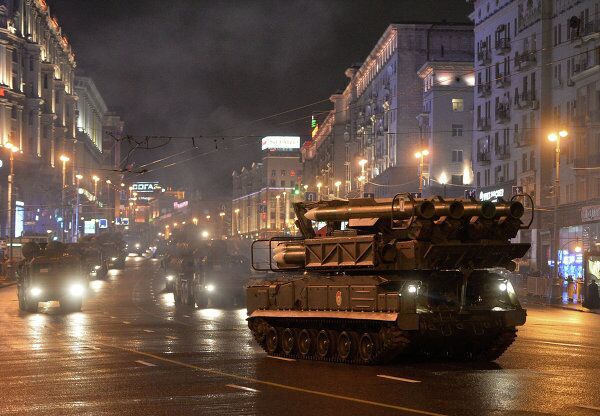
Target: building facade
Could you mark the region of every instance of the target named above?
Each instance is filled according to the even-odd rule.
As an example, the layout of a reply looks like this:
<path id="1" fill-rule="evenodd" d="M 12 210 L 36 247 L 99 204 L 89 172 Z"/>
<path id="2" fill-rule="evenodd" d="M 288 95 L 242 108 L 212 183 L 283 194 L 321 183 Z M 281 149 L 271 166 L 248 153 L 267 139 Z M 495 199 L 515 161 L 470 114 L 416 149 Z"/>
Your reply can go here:
<path id="1" fill-rule="evenodd" d="M 476 188 L 484 195 L 510 197 L 513 190 L 521 190 L 533 196 L 536 206 L 541 208 L 531 230 L 520 232 L 521 241 L 531 242 L 533 247 L 523 264 L 527 269 L 544 272 L 554 265 L 555 258 L 559 260 L 561 273 L 581 274 L 581 256 L 573 250 L 595 248 L 595 218 L 586 214 L 593 211 L 600 198 L 598 171 L 600 149 L 594 128 L 599 121 L 594 117 L 599 108 L 600 71 L 599 50 L 599 2 L 595 0 L 502 0 L 495 2 L 474 0 L 474 10 L 471 17 L 475 24 L 476 59 L 475 63 L 477 91 L 475 98 L 474 140 L 473 145 Z M 549 134 L 566 131 L 568 136 L 560 140 L 560 183 L 556 186 L 556 143 L 548 140 Z M 556 226 L 558 233 L 554 234 L 555 202 L 558 206 Z"/>
<path id="2" fill-rule="evenodd" d="M 231 213 L 232 235 L 247 238 L 265 237 L 285 233 L 294 233 L 294 216 L 292 204 L 305 196 L 301 193 L 303 169 L 298 149 L 266 149 L 261 162 L 252 164 L 249 168 L 244 167 L 238 172 L 233 172 L 233 196 L 231 206 Z"/>

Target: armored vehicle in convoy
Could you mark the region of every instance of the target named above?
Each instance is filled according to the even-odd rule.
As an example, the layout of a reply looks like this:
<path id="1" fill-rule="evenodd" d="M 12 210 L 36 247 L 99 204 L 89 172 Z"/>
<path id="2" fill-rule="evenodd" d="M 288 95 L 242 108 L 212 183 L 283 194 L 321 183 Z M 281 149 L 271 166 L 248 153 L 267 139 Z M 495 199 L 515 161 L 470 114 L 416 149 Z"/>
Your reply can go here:
<path id="1" fill-rule="evenodd" d="M 531 244 L 510 242 L 520 229 L 528 228 L 533 220 L 533 202 L 528 195 L 519 195 L 510 200 L 480 201 L 473 199 L 415 198 L 409 194 L 399 194 L 392 199 L 367 198 L 295 204 L 296 224 L 302 238 L 277 238 L 255 241 L 252 251 L 254 269 L 283 272 L 277 279 L 254 282 L 247 287 L 248 324 L 257 342 L 269 355 L 362 364 L 386 362 L 400 355 L 413 354 L 481 360 L 496 360 L 516 338 L 516 327 L 525 324 L 526 312 L 520 305 L 510 281 L 490 269 L 499 267 L 514 270 L 514 259 L 522 258 Z M 270 253 L 267 267 L 254 262 L 256 253 L 265 249 Z M 529 224 L 521 222 L 526 210 L 522 201 L 531 203 Z"/>
<path id="2" fill-rule="evenodd" d="M 82 300 L 87 288 L 87 282 L 82 273 L 80 259 L 76 254 L 66 252 L 66 248 L 62 243 L 51 242 L 43 249 L 36 243 L 30 242 L 23 245 L 23 259 L 18 266 L 18 280 L 17 287 L 19 306 L 21 310 L 29 312 L 37 312 L 39 302 L 58 301 L 62 310 L 66 312 L 80 311 L 82 306 Z"/>

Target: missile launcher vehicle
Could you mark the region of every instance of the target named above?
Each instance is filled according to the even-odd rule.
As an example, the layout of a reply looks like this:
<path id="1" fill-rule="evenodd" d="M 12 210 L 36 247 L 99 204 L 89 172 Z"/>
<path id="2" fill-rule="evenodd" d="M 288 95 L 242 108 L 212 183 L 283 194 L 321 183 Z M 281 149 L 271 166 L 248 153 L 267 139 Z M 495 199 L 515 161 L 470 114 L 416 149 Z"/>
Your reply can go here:
<path id="1" fill-rule="evenodd" d="M 499 357 L 516 338 L 517 326 L 525 324 L 526 312 L 521 306 L 510 282 L 491 268 L 515 270 L 515 260 L 525 255 L 531 244 L 512 242 L 519 230 L 528 228 L 533 221 L 534 209 L 532 199 L 527 195 L 517 195 L 510 200 L 480 201 L 473 199 L 415 198 L 409 194 L 398 194 L 392 199 L 367 198 L 294 204 L 296 223 L 302 237 L 281 237 L 255 241 L 252 247 L 252 265 L 255 270 L 281 272 L 279 278 L 254 282 L 247 287 L 248 324 L 256 341 L 269 355 L 308 359 L 363 364 L 383 363 L 403 355 L 492 361 Z M 268 265 L 256 261 L 260 251 L 268 251 Z M 523 223 L 526 199 L 530 202 L 529 223 Z"/>

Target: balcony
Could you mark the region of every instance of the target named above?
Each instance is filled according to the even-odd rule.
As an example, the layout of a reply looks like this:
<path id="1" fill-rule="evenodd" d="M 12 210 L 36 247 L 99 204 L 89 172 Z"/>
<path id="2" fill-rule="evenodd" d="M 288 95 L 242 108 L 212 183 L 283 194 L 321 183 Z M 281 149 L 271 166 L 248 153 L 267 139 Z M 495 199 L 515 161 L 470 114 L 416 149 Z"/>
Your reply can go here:
<path id="1" fill-rule="evenodd" d="M 500 123 L 505 123 L 510 121 L 510 107 L 508 103 L 499 103 L 497 107 L 496 106 L 495 117 L 497 122 Z"/>
<path id="2" fill-rule="evenodd" d="M 510 51 L 511 47 L 511 43 L 509 38 L 507 37 L 503 37 L 501 38 L 497 38 L 495 41 L 495 46 L 496 52 L 500 55 L 504 54 Z"/>
<path id="3" fill-rule="evenodd" d="M 489 117 L 479 117 L 477 121 L 477 126 L 480 130 L 484 130 L 485 131 L 490 130 L 491 126 L 490 119 Z"/>
<path id="4" fill-rule="evenodd" d="M 537 110 L 539 107 L 539 102 L 535 98 L 535 94 L 531 91 L 523 91 L 520 96 L 515 96 L 515 103 L 516 107 L 520 109 Z"/>
<path id="5" fill-rule="evenodd" d="M 600 154 L 594 154 L 583 157 L 574 159 L 574 168 L 596 168 L 600 167 Z"/>
<path id="6" fill-rule="evenodd" d="M 518 17 L 518 30 L 519 32 L 523 30 L 534 23 L 541 18 L 541 2 L 539 2 L 536 7 L 533 7 L 521 13 Z"/>
<path id="7" fill-rule="evenodd" d="M 515 56 L 514 63 L 516 67 L 520 70 L 524 70 L 529 69 L 535 66 L 537 62 L 536 51 L 526 51 L 520 54 L 516 52 Z"/>
<path id="8" fill-rule="evenodd" d="M 571 78 L 573 84 L 583 79 L 600 72 L 600 66 L 597 60 L 588 60 L 587 57 L 576 62 L 573 67 L 573 72 Z"/>
<path id="9" fill-rule="evenodd" d="M 486 97 L 490 95 L 491 93 L 491 84 L 490 82 L 486 82 L 477 85 L 477 90 L 479 97 Z"/>
<path id="10" fill-rule="evenodd" d="M 489 65 L 491 62 L 491 52 L 489 48 L 485 47 L 484 47 L 477 52 L 477 56 L 478 62 L 481 65 Z"/>
<path id="11" fill-rule="evenodd" d="M 481 151 L 477 152 L 477 162 L 481 164 L 489 164 L 491 161 L 491 152 L 489 151 Z"/>
<path id="12" fill-rule="evenodd" d="M 496 158 L 501 160 L 510 158 L 510 149 L 509 145 L 506 143 L 504 144 L 499 144 L 495 146 L 495 154 Z"/>

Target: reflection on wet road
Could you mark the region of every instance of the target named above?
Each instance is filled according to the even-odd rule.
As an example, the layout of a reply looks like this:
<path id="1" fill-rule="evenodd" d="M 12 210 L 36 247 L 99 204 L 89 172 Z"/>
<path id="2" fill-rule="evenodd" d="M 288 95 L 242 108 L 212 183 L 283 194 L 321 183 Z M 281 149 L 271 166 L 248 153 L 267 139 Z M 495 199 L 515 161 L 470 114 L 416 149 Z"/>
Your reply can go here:
<path id="1" fill-rule="evenodd" d="M 494 364 L 401 362 L 392 366 L 363 367 L 267 358 L 254 342 L 247 328 L 245 310 L 196 309 L 175 306 L 172 295 L 164 291 L 156 261 L 128 258 L 125 271 L 111 271 L 107 280 L 91 282 L 83 312 L 63 315 L 52 305 L 46 305 L 37 315 L 18 312 L 15 287 L 0 289 L 0 414 L 98 415 L 103 414 L 151 414 L 338 415 L 419 414 L 423 415 L 600 414 L 600 399 L 596 385 L 600 369 L 600 316 L 549 308 L 530 308 L 527 325 L 520 330 L 518 341 Z"/>

